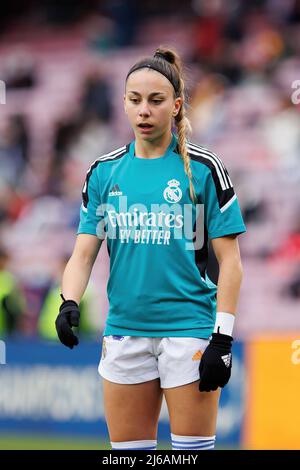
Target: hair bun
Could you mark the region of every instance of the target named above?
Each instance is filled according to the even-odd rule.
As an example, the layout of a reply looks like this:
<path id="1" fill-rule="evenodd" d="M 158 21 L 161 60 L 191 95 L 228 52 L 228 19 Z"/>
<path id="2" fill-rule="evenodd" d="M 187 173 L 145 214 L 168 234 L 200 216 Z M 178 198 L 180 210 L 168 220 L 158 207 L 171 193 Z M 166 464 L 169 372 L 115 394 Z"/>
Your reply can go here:
<path id="1" fill-rule="evenodd" d="M 162 59 L 165 60 L 171 64 L 174 64 L 175 62 L 175 56 L 173 52 L 169 50 L 164 50 L 158 49 L 155 51 L 154 58 Z"/>

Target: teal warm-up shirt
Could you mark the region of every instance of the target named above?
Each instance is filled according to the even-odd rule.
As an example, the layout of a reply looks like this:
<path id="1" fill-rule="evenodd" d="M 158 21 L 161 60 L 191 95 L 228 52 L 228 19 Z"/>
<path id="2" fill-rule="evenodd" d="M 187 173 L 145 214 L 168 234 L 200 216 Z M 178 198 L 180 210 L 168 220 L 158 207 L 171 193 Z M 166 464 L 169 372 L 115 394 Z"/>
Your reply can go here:
<path id="1" fill-rule="evenodd" d="M 178 152 L 177 137 L 173 134 L 171 142 L 163 157 L 148 159 L 135 156 L 135 141 L 97 159 L 90 167 L 83 187 L 78 234 L 87 233 L 106 239 L 110 258 L 110 273 L 107 290 L 110 305 L 104 335 L 124 335 L 158 337 L 174 336 L 208 338 L 213 331 L 216 311 L 216 287 L 206 274 L 209 239 L 246 232 L 237 199 L 228 173 L 221 160 L 214 153 L 188 142 L 194 186 L 199 206 L 191 203 L 189 192 L 189 181 L 184 171 L 183 160 Z"/>

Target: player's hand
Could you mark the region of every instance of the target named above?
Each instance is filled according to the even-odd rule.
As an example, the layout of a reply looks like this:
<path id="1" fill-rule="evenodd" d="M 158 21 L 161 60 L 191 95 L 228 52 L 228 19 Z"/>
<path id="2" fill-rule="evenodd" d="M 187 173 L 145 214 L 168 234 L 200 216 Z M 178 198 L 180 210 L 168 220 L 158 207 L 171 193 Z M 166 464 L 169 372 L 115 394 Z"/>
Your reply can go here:
<path id="1" fill-rule="evenodd" d="M 232 353 L 231 351 L 233 338 L 230 336 L 218 333 L 213 333 L 210 342 L 206 348 L 200 362 L 199 370 L 200 374 L 199 391 L 205 391 L 207 392 L 217 390 L 218 387 L 224 387 L 228 382 L 231 376 L 232 358 Z"/>
<path id="2" fill-rule="evenodd" d="M 71 349 L 79 343 L 78 337 L 73 333 L 72 327 L 78 327 L 79 323 L 80 313 L 78 305 L 75 301 L 71 300 L 65 300 L 61 305 L 59 310 L 59 314 L 56 319 L 55 324 L 57 333 L 60 340 L 63 344 Z"/>

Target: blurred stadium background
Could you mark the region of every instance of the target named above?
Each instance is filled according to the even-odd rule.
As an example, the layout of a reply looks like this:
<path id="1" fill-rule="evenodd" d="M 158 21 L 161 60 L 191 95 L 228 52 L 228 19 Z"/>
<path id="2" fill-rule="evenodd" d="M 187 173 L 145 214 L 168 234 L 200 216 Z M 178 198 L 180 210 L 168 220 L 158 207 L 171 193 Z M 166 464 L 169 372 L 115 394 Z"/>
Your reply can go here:
<path id="1" fill-rule="evenodd" d="M 218 447 L 248 449 L 299 449 L 300 332 L 300 4 L 299 0 L 165 0 L 93 0 L 85 1 L 12 0 L 1 6 L 0 25 L 0 214 L 0 339 L 0 449 L 108 448 L 109 442 L 103 414 L 101 381 L 96 371 L 101 352 L 101 335 L 107 310 L 106 288 L 108 261 L 105 246 L 101 251 L 82 305 L 83 317 L 80 348 L 69 352 L 56 341 L 54 322 L 60 302 L 58 296 L 61 273 L 75 241 L 83 181 L 88 167 L 98 156 L 131 140 L 133 136 L 123 112 L 122 99 L 126 73 L 132 63 L 161 44 L 176 47 L 186 64 L 190 116 L 193 127 L 193 141 L 208 147 L 220 155 L 229 170 L 238 195 L 248 231 L 239 238 L 245 272 L 235 332 L 234 368 L 231 381 L 223 391 L 218 422 Z M 166 409 L 164 404 L 159 429 L 160 448 L 170 448 Z"/>

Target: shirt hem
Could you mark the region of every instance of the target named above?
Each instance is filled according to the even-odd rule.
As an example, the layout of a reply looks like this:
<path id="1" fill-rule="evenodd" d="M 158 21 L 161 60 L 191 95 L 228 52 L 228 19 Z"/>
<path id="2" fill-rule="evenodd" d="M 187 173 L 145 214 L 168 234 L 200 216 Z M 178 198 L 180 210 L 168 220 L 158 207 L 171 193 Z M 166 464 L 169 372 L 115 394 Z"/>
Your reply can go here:
<path id="1" fill-rule="evenodd" d="M 210 328 L 201 328 L 178 330 L 166 330 L 157 332 L 155 331 L 138 330 L 132 329 L 123 328 L 115 326 L 106 326 L 102 336 L 116 335 L 129 336 L 152 337 L 194 337 L 204 339 L 209 339 L 213 331 L 213 326 Z"/>
<path id="2" fill-rule="evenodd" d="M 98 238 L 99 238 L 95 232 L 91 230 L 87 229 L 82 229 L 77 231 L 77 235 L 80 234 L 88 234 L 96 236 Z"/>
<path id="3" fill-rule="evenodd" d="M 239 234 L 246 232 L 246 228 L 244 226 L 240 225 L 239 226 L 231 227 L 227 229 L 220 230 L 212 233 L 209 233 L 209 238 L 211 239 L 220 237 L 228 235 Z"/>

